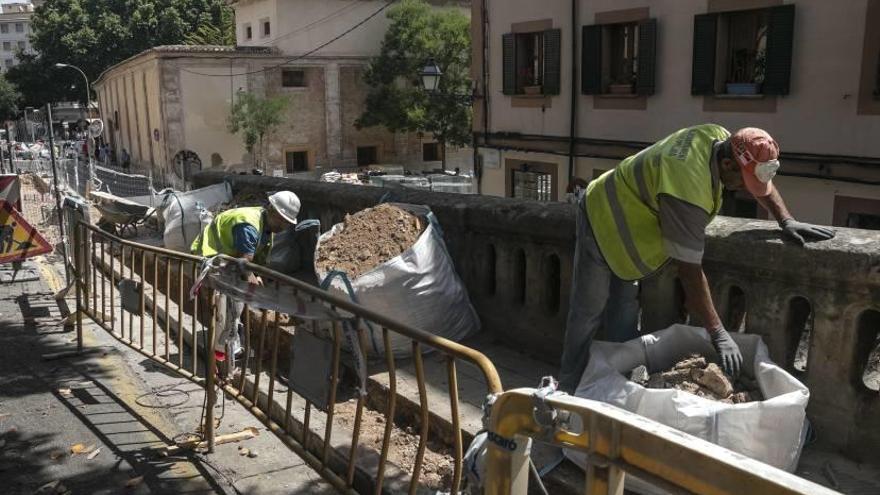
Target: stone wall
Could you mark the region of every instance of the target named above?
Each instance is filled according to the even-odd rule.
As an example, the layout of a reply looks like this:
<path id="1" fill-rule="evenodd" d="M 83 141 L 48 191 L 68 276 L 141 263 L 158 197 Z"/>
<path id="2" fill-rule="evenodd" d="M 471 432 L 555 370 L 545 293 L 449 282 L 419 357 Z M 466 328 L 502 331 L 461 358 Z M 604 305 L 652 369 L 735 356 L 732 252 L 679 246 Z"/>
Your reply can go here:
<path id="1" fill-rule="evenodd" d="M 863 384 L 861 376 L 880 329 L 880 232 L 840 229 L 834 240 L 801 248 L 781 241 L 774 223 L 721 217 L 709 227 L 705 267 L 720 312 L 728 327 L 762 335 L 770 348 L 773 359 L 795 373 L 812 389 L 808 414 L 822 441 L 844 448 L 852 455 L 865 455 L 880 442 L 880 395 Z M 269 190 L 291 189 L 303 200 L 302 218 L 319 218 L 325 230 L 348 214 L 374 205 L 390 190 L 397 201 L 430 205 L 440 221 L 452 256 L 485 328 L 494 339 L 555 364 L 560 356 L 568 303 L 574 236 L 574 209 L 570 205 L 481 196 L 469 196 L 248 176 L 229 176 L 234 188 L 253 187 Z M 643 325 L 648 331 L 662 328 L 686 317 L 674 270 L 668 268 L 643 285 Z M 806 329 L 811 329 L 806 372 L 794 369 L 794 353 Z M 206 172 L 195 179 L 200 186 L 225 180 L 222 174 Z"/>
<path id="2" fill-rule="evenodd" d="M 306 88 L 282 88 L 282 69 L 268 71 L 266 93 L 271 97 L 283 96 L 289 99 L 281 124 L 266 139 L 266 160 L 268 164 L 285 167 L 285 151 L 308 151 L 310 167 L 317 165 L 325 165 L 327 161 L 327 127 L 325 119 L 325 67 L 304 65 L 291 67 L 305 72 Z"/>

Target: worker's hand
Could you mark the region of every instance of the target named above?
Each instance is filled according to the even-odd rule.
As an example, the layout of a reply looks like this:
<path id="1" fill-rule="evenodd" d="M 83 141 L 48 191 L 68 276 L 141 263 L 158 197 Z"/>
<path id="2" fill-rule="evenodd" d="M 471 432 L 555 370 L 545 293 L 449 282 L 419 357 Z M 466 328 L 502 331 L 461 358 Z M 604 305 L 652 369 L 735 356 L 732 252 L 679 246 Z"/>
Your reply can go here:
<path id="1" fill-rule="evenodd" d="M 784 219 L 780 224 L 784 235 L 802 246 L 805 244 L 805 237 L 820 240 L 827 240 L 832 238 L 836 235 L 834 230 L 826 227 L 813 225 L 796 221 L 792 218 Z"/>
<path id="2" fill-rule="evenodd" d="M 252 272 L 248 274 L 248 278 L 247 280 L 250 285 L 261 286 L 263 285 L 263 281 L 262 281 L 261 277 L 260 277 Z"/>
<path id="3" fill-rule="evenodd" d="M 734 377 L 738 376 L 741 369 L 743 359 L 739 348 L 726 330 L 722 327 L 718 327 L 717 329 L 709 330 L 711 340 L 721 360 L 722 366 L 725 372 Z"/>

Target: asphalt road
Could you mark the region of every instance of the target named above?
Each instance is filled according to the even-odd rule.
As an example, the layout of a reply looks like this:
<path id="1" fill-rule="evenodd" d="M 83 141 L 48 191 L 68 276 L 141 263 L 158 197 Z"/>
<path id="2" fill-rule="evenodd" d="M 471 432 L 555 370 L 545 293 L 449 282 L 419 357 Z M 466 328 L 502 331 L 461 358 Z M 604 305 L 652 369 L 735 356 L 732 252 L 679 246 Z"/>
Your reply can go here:
<path id="1" fill-rule="evenodd" d="M 62 493 L 97 494 L 183 493 L 192 494 L 225 493 L 271 494 L 278 493 L 335 493 L 334 489 L 243 409 L 229 400 L 214 413 L 224 418 L 217 434 L 231 433 L 253 425 L 261 435 L 241 443 L 220 445 L 213 455 L 193 454 L 176 457 L 161 457 L 156 448 L 172 444 L 175 437 L 196 431 L 202 410 L 203 393 L 199 387 L 169 372 L 115 341 L 95 326 L 88 325 L 83 333 L 88 354 L 52 361 L 42 359 L 42 354 L 74 349 L 74 333 L 59 326 L 60 314 L 51 293 L 59 278 L 42 266 L 43 281 L 0 283 L 0 494 Z M 242 456 L 239 446 L 256 453 L 256 457 Z"/>

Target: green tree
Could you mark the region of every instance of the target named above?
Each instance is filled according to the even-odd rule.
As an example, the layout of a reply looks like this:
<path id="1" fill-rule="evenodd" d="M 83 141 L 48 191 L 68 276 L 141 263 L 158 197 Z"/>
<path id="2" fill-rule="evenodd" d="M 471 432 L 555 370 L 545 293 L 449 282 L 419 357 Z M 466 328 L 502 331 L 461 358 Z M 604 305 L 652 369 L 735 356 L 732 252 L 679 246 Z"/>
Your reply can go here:
<path id="1" fill-rule="evenodd" d="M 223 6 L 221 10 L 219 24 L 210 23 L 204 24 L 198 27 L 196 31 L 186 36 L 185 40 L 186 44 L 193 45 L 210 45 L 233 46 L 236 44 L 236 38 L 234 16 L 234 10 L 227 6 Z"/>
<path id="2" fill-rule="evenodd" d="M 249 92 L 241 92 L 231 110 L 228 122 L 229 131 L 236 134 L 240 133 L 248 152 L 252 154 L 254 167 L 265 171 L 264 148 L 264 138 L 278 127 L 283 120 L 283 115 L 289 102 L 288 98 L 283 96 L 268 98 L 261 97 Z M 257 152 L 253 149 L 257 145 Z"/>
<path id="3" fill-rule="evenodd" d="M 372 60 L 365 74 L 365 79 L 370 88 L 366 100 L 365 110 L 356 123 L 359 128 L 381 125 L 394 132 L 428 132 L 434 135 L 442 149 L 444 170 L 446 161 L 445 145 L 465 145 L 471 142 L 471 109 L 465 95 L 469 94 L 471 87 L 469 74 L 471 57 L 470 20 L 456 9 L 435 9 L 423 0 L 403 0 L 389 10 L 387 15 L 391 22 L 383 41 L 380 54 Z M 443 72 L 438 90 L 432 95 L 424 90 L 419 74 L 429 59 L 433 59 Z"/>
<path id="4" fill-rule="evenodd" d="M 147 49 L 159 45 L 182 44 L 188 35 L 205 26 L 220 26 L 227 0 L 48 0 L 37 8 L 31 20 L 31 42 L 36 55 L 23 55 L 20 64 L 9 71 L 8 78 L 20 88 L 28 105 L 35 106 L 60 100 L 84 101 L 85 93 L 81 79 L 75 72 L 54 68 L 55 63 L 65 63 L 77 66 L 93 81 L 107 68 Z"/>
<path id="5" fill-rule="evenodd" d="M 21 94 L 16 87 L 12 84 L 4 77 L 0 75 L 0 119 L 5 120 L 10 120 L 15 118 L 19 112 L 19 106 L 22 98 Z"/>

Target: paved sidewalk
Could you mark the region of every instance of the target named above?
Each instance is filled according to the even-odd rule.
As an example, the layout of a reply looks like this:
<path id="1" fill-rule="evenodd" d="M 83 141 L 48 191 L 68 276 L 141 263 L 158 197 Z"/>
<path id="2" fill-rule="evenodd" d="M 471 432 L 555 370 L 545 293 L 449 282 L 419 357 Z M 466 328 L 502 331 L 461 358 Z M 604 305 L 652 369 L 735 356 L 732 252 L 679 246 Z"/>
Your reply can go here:
<path id="1" fill-rule="evenodd" d="M 44 353 L 75 349 L 75 334 L 58 326 L 60 316 L 52 295 L 60 279 L 55 268 L 44 263 L 41 269 L 43 281 L 0 283 L 0 409 L 0 494 L 31 494 L 47 483 L 57 481 L 75 494 L 185 493 L 190 494 L 227 493 L 267 494 L 284 493 L 335 493 L 334 489 L 237 403 L 221 400 L 214 415 L 223 419 L 217 434 L 230 433 L 251 426 L 259 428 L 260 436 L 240 443 L 217 446 L 216 453 L 209 456 L 198 454 L 166 458 L 156 455 L 155 448 L 172 443 L 174 438 L 198 428 L 204 394 L 198 386 L 174 375 L 121 344 L 94 325 L 85 325 L 84 339 L 87 355 L 47 362 L 41 358 Z M 94 454 L 71 454 L 71 448 L 78 444 Z M 239 447 L 245 447 L 258 456 L 240 456 Z"/>

